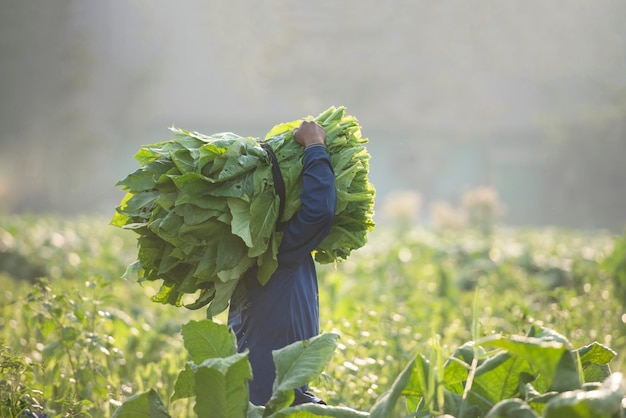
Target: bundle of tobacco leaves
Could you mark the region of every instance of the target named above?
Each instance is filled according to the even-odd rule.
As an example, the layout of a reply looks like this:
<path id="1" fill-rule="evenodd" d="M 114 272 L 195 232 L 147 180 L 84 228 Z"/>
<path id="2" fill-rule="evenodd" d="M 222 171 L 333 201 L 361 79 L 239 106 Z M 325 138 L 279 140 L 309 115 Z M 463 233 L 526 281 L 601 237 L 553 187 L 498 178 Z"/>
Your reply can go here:
<path id="1" fill-rule="evenodd" d="M 136 276 L 139 282 L 163 280 L 159 292 L 152 297 L 152 301 L 195 309 L 208 305 L 207 317 L 211 317 L 225 310 L 237 282 L 249 268 L 256 266 L 258 280 L 264 285 L 277 267 L 277 252 L 282 236 L 276 225 L 291 219 L 300 207 L 304 150 L 293 138 L 293 132 L 303 119 L 277 125 L 271 129 L 263 140 L 250 137 L 242 137 L 230 132 L 206 135 L 173 127 L 174 139 L 142 147 L 135 156 L 141 167 L 116 184 L 128 192 L 117 208 L 111 224 L 138 233 L 138 259 L 127 269 L 126 277 Z M 315 261 L 327 263 L 345 260 L 352 251 L 363 246 L 374 225 L 372 217 L 375 191 L 368 178 L 370 156 L 364 145 L 369 141 L 361 136 L 361 130 L 356 118 L 345 114 L 345 107 L 331 107 L 316 117 L 308 116 L 303 120 L 315 120 L 327 131 L 326 149 L 330 157 L 336 180 L 337 203 L 334 223 L 328 235 L 315 251 Z M 263 145 L 273 150 L 285 184 L 284 212 L 279 220 L 280 199 L 275 188 L 270 155 Z M 189 293 L 197 296 L 194 302 L 185 304 L 182 298 Z"/>

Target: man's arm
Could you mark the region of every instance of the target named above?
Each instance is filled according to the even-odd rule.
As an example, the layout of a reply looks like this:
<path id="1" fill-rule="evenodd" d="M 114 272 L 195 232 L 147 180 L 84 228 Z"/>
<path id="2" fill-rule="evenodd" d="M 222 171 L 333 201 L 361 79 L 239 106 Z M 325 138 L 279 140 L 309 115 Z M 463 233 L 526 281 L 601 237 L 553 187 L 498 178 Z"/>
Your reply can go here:
<path id="1" fill-rule="evenodd" d="M 336 199 L 335 188 L 335 176 L 324 146 L 325 138 L 325 130 L 314 122 L 304 121 L 294 134 L 295 140 L 304 147 L 303 187 L 301 194 L 302 207 L 286 225 L 284 229 L 284 235 L 278 253 L 278 262 L 280 266 L 296 265 L 316 248 L 326 236 L 333 225 Z"/>

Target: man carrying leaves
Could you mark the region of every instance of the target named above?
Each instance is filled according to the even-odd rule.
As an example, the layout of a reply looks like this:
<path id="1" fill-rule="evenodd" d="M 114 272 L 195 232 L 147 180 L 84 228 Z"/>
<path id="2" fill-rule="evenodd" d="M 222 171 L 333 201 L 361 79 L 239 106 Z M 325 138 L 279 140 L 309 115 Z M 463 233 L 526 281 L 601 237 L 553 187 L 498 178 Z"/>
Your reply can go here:
<path id="1" fill-rule="evenodd" d="M 304 121 L 294 132 L 294 140 L 304 148 L 303 185 L 301 195 L 302 207 L 290 220 L 280 226 L 283 236 L 277 255 L 278 267 L 264 286 L 256 278 L 256 267 L 250 268 L 239 282 L 231 299 L 228 322 L 236 334 L 239 353 L 249 349 L 249 358 L 254 377 L 250 382 L 250 401 L 257 405 L 263 405 L 270 399 L 275 373 L 272 351 L 286 346 L 294 342 L 309 339 L 319 334 L 319 305 L 317 277 L 312 252 L 328 234 L 333 224 L 336 202 L 335 177 L 325 146 L 326 130 L 313 121 Z M 296 388 L 294 405 L 305 403 L 325 403 L 308 392 L 308 386 Z"/>

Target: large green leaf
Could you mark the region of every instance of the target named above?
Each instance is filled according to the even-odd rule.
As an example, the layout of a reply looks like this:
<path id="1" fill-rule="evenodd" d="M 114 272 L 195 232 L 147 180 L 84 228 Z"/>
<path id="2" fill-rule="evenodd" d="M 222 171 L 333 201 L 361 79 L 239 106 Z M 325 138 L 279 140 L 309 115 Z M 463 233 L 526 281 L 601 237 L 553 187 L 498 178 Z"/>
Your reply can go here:
<path id="1" fill-rule="evenodd" d="M 127 214 L 134 218 L 138 218 L 142 220 L 150 218 L 148 217 L 153 208 L 156 201 L 160 196 L 156 191 L 149 190 L 147 191 L 134 191 L 130 199 L 125 200 L 126 206 L 120 211 Z"/>
<path id="2" fill-rule="evenodd" d="M 246 417 L 248 408 L 248 383 L 252 375 L 247 353 L 239 353 L 223 358 L 211 358 L 202 362 L 195 371 L 194 389 L 196 400 L 194 410 L 199 417 L 209 416 L 218 418 L 237 418 Z"/>
<path id="3" fill-rule="evenodd" d="M 564 343 L 553 338 L 553 334 L 540 337 L 514 336 L 494 340 L 489 343 L 505 350 L 519 361 L 524 361 L 528 366 L 529 373 L 537 378 L 534 384 L 535 388 L 542 393 L 551 390 L 563 391 L 580 388 L 581 384 L 574 356 Z"/>
<path id="4" fill-rule="evenodd" d="M 177 188 L 179 195 L 179 200 L 176 201 L 177 204 L 180 204 L 183 197 L 187 198 L 196 199 L 205 196 L 210 192 L 210 188 L 214 183 L 211 178 L 202 175 L 195 172 L 182 172 L 185 173 L 172 179 Z"/>
<path id="5" fill-rule="evenodd" d="M 250 231 L 252 238 L 252 244 L 247 252 L 250 257 L 255 257 L 263 255 L 267 250 L 272 236 L 277 227 L 276 223 L 278 215 L 279 199 L 274 193 L 268 190 L 258 196 L 252 203 L 250 207 Z"/>
<path id="6" fill-rule="evenodd" d="M 124 189 L 132 192 L 136 192 L 145 191 L 153 189 L 154 185 L 154 173 L 143 168 L 141 168 L 130 174 L 125 178 L 117 182 L 116 185 L 120 186 Z"/>
<path id="7" fill-rule="evenodd" d="M 134 156 L 134 157 L 140 164 L 144 166 L 149 164 L 162 156 L 165 151 L 161 147 L 167 145 L 167 142 L 159 142 L 150 146 L 141 148 Z"/>
<path id="8" fill-rule="evenodd" d="M 149 418 L 170 418 L 170 416 L 166 410 L 160 397 L 152 388 L 151 390 L 134 395 L 125 400 L 120 407 L 118 407 L 112 416 L 112 418 L 140 418 L 144 417 Z"/>
<path id="9" fill-rule="evenodd" d="M 250 202 L 237 198 L 231 197 L 226 199 L 232 216 L 231 227 L 231 232 L 241 238 L 248 247 L 253 247 L 253 242 L 251 232 L 251 211 Z"/>
<path id="10" fill-rule="evenodd" d="M 484 418 L 538 418 L 539 416 L 528 404 L 521 399 L 514 398 L 516 399 L 509 399 L 501 401 L 494 406 Z"/>
<path id="11" fill-rule="evenodd" d="M 238 236 L 226 234 L 218 242 L 216 254 L 216 268 L 217 276 L 222 282 L 226 282 L 239 279 L 248 268 L 253 265 L 253 259 L 248 259 L 246 250 L 247 248 L 243 242 Z"/>
<path id="12" fill-rule="evenodd" d="M 217 315 L 223 311 L 228 307 L 231 296 L 234 290 L 237 285 L 237 280 L 234 279 L 224 283 L 222 282 L 215 282 L 215 288 L 216 292 L 213 300 L 207 311 L 207 318 L 211 318 Z"/>
<path id="13" fill-rule="evenodd" d="M 197 150 L 198 144 L 195 149 L 190 150 L 189 148 L 183 147 L 174 150 L 170 150 L 170 156 L 173 162 L 178 169 L 183 173 L 195 171 L 197 165 L 195 157 L 194 159 L 194 154 L 197 154 Z M 170 145 L 184 145 L 184 142 L 193 138 L 182 138 L 177 142 Z M 194 143 L 198 143 L 194 139 Z M 189 144 L 188 146 L 194 146 Z"/>
<path id="14" fill-rule="evenodd" d="M 258 156 L 252 155 L 248 155 L 249 149 L 248 147 L 252 148 L 257 145 L 256 142 L 248 140 L 248 144 L 240 149 L 242 153 L 227 159 L 219 175 L 217 180 L 221 182 L 241 175 L 255 169 L 259 164 L 259 160 Z"/>
<path id="15" fill-rule="evenodd" d="M 623 412 L 622 404 L 626 393 L 626 387 L 622 373 L 615 373 L 608 377 L 602 385 L 600 389 L 588 391 L 581 390 L 567 391 L 555 397 L 547 403 L 543 413 L 544 418 L 610 418 L 622 416 Z"/>
<path id="16" fill-rule="evenodd" d="M 184 345 L 194 362 L 198 364 L 207 359 L 218 357 L 226 357 L 236 353 L 236 337 L 228 327 L 228 326 L 205 319 L 206 320 L 196 321 L 192 320 L 182 326 L 182 334 L 184 341 Z"/>
<path id="17" fill-rule="evenodd" d="M 575 352 L 578 354 L 583 370 L 585 382 L 603 382 L 611 373 L 609 366 L 610 361 L 618 354 L 615 351 L 597 342 L 592 343 L 580 348 Z"/>
<path id="18" fill-rule="evenodd" d="M 345 407 L 314 404 L 309 403 L 283 409 L 272 415 L 271 418 L 349 418 L 370 417 L 370 414 Z"/>
<path id="19" fill-rule="evenodd" d="M 172 402 L 176 400 L 185 398 L 189 398 L 194 396 L 194 373 L 195 365 L 191 363 L 187 363 L 184 369 L 179 372 L 177 379 L 175 383 L 174 392 L 169 400 Z"/>
<path id="20" fill-rule="evenodd" d="M 325 333 L 307 340 L 293 343 L 272 353 L 276 371 L 276 376 L 273 387 L 273 394 L 267 405 L 268 412 L 275 412 L 289 405 L 293 399 L 293 389 L 306 385 L 311 380 L 320 374 L 332 357 L 337 344 L 338 335 L 333 333 Z M 285 396 L 288 392 L 292 396 Z"/>
<path id="21" fill-rule="evenodd" d="M 520 385 L 527 383 L 526 380 L 533 369 L 523 357 L 513 355 L 507 351 L 493 356 L 488 359 L 477 368 L 469 397 L 473 404 L 479 405 L 487 410 L 502 400 L 520 396 Z"/>

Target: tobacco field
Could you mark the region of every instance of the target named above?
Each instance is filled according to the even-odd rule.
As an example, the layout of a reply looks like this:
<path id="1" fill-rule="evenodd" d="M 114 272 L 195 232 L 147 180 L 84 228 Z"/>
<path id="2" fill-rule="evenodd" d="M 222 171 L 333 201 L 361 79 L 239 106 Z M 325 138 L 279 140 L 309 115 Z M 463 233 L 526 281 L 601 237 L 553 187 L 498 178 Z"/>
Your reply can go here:
<path id="1" fill-rule="evenodd" d="M 328 403 L 328 407 L 289 408 L 289 372 L 276 385 L 275 397 L 266 409 L 249 406 L 245 397 L 246 357 L 233 352 L 225 312 L 207 322 L 206 313 L 149 301 L 159 287 L 150 281 L 140 284 L 120 278 L 136 257 L 136 237 L 110 225 L 107 217 L 1 216 L 0 221 L 0 416 L 5 417 L 204 417 L 223 416 L 446 417 L 623 416 L 626 363 L 626 236 L 621 234 L 553 229 L 495 227 L 487 232 L 472 227 L 436 230 L 425 226 L 390 222 L 376 226 L 367 244 L 341 263 L 319 266 L 322 335 L 317 339 L 275 357 L 286 368 L 302 364 L 314 392 Z M 209 354 L 203 348 L 202 340 L 223 341 L 223 348 Z M 210 411 L 209 399 L 226 399 L 224 411 Z M 231 392 L 225 391 L 216 370 L 227 370 L 226 375 Z M 304 350 L 312 353 L 315 361 L 299 362 Z"/>

